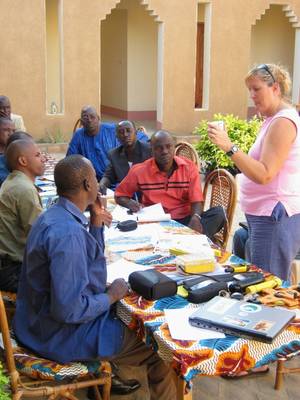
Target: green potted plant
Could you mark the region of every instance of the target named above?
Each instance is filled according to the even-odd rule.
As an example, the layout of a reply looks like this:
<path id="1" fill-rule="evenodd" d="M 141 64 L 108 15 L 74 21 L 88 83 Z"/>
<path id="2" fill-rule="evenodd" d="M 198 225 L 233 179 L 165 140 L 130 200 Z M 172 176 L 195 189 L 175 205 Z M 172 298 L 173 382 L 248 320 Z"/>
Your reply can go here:
<path id="1" fill-rule="evenodd" d="M 3 369 L 1 362 L 0 363 L 0 400 L 10 400 L 11 398 L 9 391 L 8 384 L 9 386 L 9 378 L 4 374 Z"/>
<path id="2" fill-rule="evenodd" d="M 227 169 L 234 174 L 238 172 L 233 163 L 230 157 L 229 157 L 221 150 L 216 147 L 209 139 L 207 133 L 207 125 L 208 121 L 204 120 L 200 122 L 199 126 L 195 128 L 194 133 L 200 136 L 200 140 L 195 146 L 202 164 L 202 168 L 207 172 L 219 167 Z M 212 120 L 218 121 L 220 120 L 224 121 L 227 132 L 231 140 L 242 150 L 247 153 L 254 142 L 262 122 L 259 118 L 255 117 L 248 121 L 237 117 L 231 114 L 225 115 L 219 114 L 215 114 Z"/>

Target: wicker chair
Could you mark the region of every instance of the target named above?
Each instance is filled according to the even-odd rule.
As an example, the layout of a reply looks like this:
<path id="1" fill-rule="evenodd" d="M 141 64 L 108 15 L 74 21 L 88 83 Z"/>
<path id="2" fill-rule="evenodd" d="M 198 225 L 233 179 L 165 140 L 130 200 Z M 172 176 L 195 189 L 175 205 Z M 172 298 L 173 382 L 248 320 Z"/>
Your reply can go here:
<path id="1" fill-rule="evenodd" d="M 194 147 L 190 144 L 186 142 L 180 142 L 175 145 L 175 155 L 180 157 L 184 157 L 194 162 L 199 170 L 200 164 L 199 158 L 197 152 Z"/>
<path id="2" fill-rule="evenodd" d="M 300 373 L 300 367 L 286 367 L 284 363 L 296 355 L 299 357 L 300 355 L 300 351 L 297 351 L 297 352 L 290 355 L 285 358 L 280 359 L 277 361 L 276 372 L 275 380 L 275 384 L 274 386 L 275 390 L 280 390 L 282 386 L 283 380 L 283 376 L 284 374 L 293 373 Z"/>
<path id="3" fill-rule="evenodd" d="M 207 177 L 205 181 L 204 189 L 203 193 L 204 201 L 208 203 L 207 207 L 210 208 L 216 206 L 222 206 L 226 214 L 226 221 L 224 227 L 218 232 L 214 236 L 215 241 L 218 245 L 224 249 L 226 249 L 227 244 L 232 224 L 235 209 L 236 205 L 237 195 L 237 188 L 236 183 L 234 178 L 227 170 L 223 169 L 216 169 L 211 172 Z M 205 198 L 210 195 L 209 201 Z"/>
<path id="4" fill-rule="evenodd" d="M 30 352 L 21 347 L 13 347 L 8 325 L 6 311 L 1 292 L 0 293 L 0 327 L 3 340 L 7 371 L 9 375 L 12 395 L 12 400 L 18 400 L 24 397 L 31 398 L 35 397 L 39 398 L 46 397 L 50 400 L 61 398 L 73 400 L 79 400 L 73 393 L 78 389 L 90 387 L 94 387 L 95 397 L 96 400 L 110 400 L 111 376 L 111 368 L 109 362 L 79 363 L 58 364 L 52 361 L 38 357 Z M 97 385 L 103 385 L 103 393 L 101 398 Z M 16 364 L 18 369 L 20 373 L 16 370 Z"/>
<path id="5" fill-rule="evenodd" d="M 79 118 L 76 122 L 73 129 L 73 134 L 74 134 L 76 130 L 82 126 L 81 122 L 81 118 Z"/>

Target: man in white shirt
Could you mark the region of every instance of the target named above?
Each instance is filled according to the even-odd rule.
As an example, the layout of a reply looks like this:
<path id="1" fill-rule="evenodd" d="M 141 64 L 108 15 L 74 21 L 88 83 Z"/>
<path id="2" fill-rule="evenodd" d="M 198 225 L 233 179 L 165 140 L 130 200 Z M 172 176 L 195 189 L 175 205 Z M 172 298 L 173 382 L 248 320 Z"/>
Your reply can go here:
<path id="1" fill-rule="evenodd" d="M 3 95 L 0 95 L 0 117 L 3 117 L 11 119 L 14 123 L 15 125 L 15 129 L 18 131 L 25 131 L 26 133 L 26 130 L 22 116 L 15 114 L 11 113 L 11 105 L 10 101 L 8 97 Z"/>

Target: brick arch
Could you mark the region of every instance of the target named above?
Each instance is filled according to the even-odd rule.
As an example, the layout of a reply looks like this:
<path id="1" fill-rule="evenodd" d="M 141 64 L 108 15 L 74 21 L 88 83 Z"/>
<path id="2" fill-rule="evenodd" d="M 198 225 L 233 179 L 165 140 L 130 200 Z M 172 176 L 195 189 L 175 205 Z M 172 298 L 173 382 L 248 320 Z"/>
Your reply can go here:
<path id="1" fill-rule="evenodd" d="M 149 1 L 145 0 L 137 0 L 140 4 L 140 6 L 145 8 L 145 9 L 151 17 L 153 17 L 156 22 L 162 22 L 162 21 L 159 15 L 154 9 L 150 8 Z M 106 19 L 108 15 L 112 14 L 111 13 L 117 6 L 119 4 L 123 1 L 121 0 L 112 0 L 105 11 L 103 17 L 100 18 L 101 21 Z"/>

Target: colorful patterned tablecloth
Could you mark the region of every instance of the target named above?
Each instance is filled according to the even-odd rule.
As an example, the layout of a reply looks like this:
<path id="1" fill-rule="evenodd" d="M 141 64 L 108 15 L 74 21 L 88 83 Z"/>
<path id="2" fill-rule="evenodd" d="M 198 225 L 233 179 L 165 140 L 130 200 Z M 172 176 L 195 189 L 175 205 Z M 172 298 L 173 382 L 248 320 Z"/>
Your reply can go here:
<path id="1" fill-rule="evenodd" d="M 178 295 L 161 299 L 156 301 L 149 301 L 133 293 L 120 302 L 117 309 L 118 315 L 129 328 L 134 330 L 147 344 L 151 344 L 165 361 L 171 363 L 178 375 L 188 382 L 197 374 L 213 376 L 231 373 L 235 373 L 268 364 L 280 358 L 288 357 L 300 351 L 300 318 L 296 319 L 269 344 L 264 343 L 254 340 L 249 340 L 227 335 L 222 339 L 211 339 L 196 341 L 175 340 L 171 337 L 164 313 L 164 309 L 187 308 L 196 308 L 200 306 L 191 303 Z M 170 224 L 168 230 L 185 233 L 187 228 L 181 228 L 176 224 Z M 223 253 L 219 260 L 222 264 L 227 261 L 231 254 Z"/>

